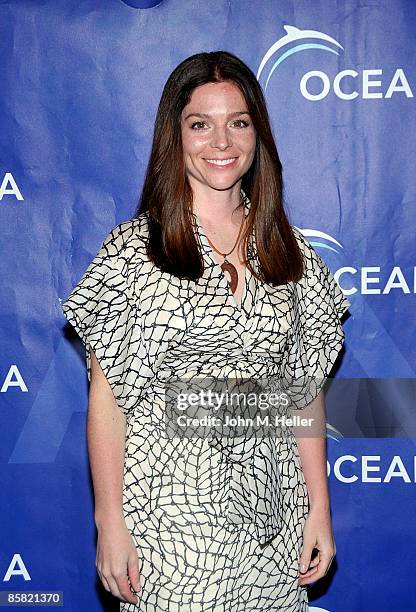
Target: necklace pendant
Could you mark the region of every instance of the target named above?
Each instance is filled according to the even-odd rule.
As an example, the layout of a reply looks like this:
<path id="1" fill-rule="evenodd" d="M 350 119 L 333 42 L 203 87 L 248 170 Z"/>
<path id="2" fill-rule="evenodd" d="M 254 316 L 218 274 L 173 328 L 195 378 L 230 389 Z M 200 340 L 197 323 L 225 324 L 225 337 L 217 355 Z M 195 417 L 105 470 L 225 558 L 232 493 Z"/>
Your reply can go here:
<path id="1" fill-rule="evenodd" d="M 223 263 L 221 265 L 221 269 L 224 273 L 227 272 L 230 276 L 230 280 L 228 281 L 232 292 L 235 293 L 236 290 L 238 285 L 238 274 L 237 270 L 234 265 L 225 258 Z"/>

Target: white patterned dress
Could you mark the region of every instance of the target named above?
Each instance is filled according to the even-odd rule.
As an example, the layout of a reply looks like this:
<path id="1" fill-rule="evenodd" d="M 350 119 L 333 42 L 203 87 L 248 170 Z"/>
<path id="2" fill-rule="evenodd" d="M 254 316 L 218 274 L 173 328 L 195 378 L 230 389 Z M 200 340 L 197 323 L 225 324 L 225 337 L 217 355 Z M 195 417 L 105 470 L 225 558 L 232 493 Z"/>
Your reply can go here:
<path id="1" fill-rule="evenodd" d="M 184 280 L 159 270 L 146 256 L 147 212 L 114 227 L 77 285 L 61 307 L 87 349 L 87 367 L 90 380 L 89 345 L 94 351 L 119 406 L 127 418 L 123 494 L 123 509 L 126 523 L 137 547 L 142 587 L 137 605 L 120 602 L 121 612 L 222 612 L 271 611 L 303 612 L 308 610 L 307 588 L 298 584 L 298 563 L 304 523 L 310 507 L 295 436 L 270 438 L 244 454 L 240 449 L 208 436 L 173 438 L 165 435 L 165 384 L 173 377 L 260 377 L 289 370 L 294 376 L 327 377 L 342 346 L 344 335 L 340 319 L 350 305 L 328 268 L 297 228 L 293 228 L 305 259 L 305 273 L 300 282 L 274 287 L 258 281 L 246 268 L 245 285 L 239 307 L 215 258 L 198 218 L 193 215 L 194 228 L 204 259 L 204 275 L 196 281 Z M 256 266 L 254 237 L 248 254 Z M 244 196 L 245 212 L 249 212 L 250 200 Z"/>

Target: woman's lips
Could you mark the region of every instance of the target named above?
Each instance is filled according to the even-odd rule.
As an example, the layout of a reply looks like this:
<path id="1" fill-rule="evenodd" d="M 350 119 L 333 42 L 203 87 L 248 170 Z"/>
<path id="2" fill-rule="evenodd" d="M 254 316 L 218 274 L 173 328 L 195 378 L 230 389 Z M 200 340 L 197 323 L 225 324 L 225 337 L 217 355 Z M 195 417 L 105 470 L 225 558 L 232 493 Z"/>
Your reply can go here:
<path id="1" fill-rule="evenodd" d="M 238 157 L 234 157 L 236 158 L 228 158 L 223 160 L 219 159 L 212 158 L 212 160 L 208 159 L 204 159 L 208 166 L 213 167 L 220 169 L 227 169 L 231 168 L 236 165 L 236 163 L 238 159 Z"/>

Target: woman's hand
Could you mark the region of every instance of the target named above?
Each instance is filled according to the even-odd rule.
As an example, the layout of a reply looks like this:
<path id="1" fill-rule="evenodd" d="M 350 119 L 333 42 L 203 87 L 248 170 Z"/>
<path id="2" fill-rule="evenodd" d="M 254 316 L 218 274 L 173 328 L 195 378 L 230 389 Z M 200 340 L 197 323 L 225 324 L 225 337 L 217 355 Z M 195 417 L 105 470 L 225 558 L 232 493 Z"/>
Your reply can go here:
<path id="1" fill-rule="evenodd" d="M 138 597 L 131 591 L 139 591 L 141 587 L 139 581 L 139 567 L 136 546 L 123 518 L 107 522 L 105 525 L 101 524 L 98 531 L 96 565 L 98 573 L 105 589 L 120 599 L 134 604 L 138 604 Z M 130 579 L 131 589 L 129 584 Z"/>
<path id="2" fill-rule="evenodd" d="M 333 536 L 330 512 L 327 508 L 323 509 L 319 507 L 312 507 L 306 519 L 303 534 L 303 547 L 299 563 L 300 574 L 299 583 L 301 585 L 311 584 L 322 577 L 326 574 L 336 553 L 336 548 Z M 315 547 L 318 551 L 315 557 L 311 560 L 312 552 Z"/>

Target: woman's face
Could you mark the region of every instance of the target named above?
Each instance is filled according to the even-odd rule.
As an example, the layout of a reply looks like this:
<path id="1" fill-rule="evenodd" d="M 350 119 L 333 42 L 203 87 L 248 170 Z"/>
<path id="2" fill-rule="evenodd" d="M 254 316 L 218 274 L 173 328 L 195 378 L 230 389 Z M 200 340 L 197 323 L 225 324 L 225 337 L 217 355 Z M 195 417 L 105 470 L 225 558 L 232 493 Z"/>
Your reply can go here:
<path id="1" fill-rule="evenodd" d="M 250 167 L 254 158 L 256 142 L 256 133 L 243 96 L 237 85 L 231 81 L 220 83 L 208 83 L 198 87 L 193 91 L 190 101 L 182 112 L 181 123 L 182 145 L 187 176 L 194 192 L 203 186 L 218 190 L 228 190 L 243 177 Z"/>

